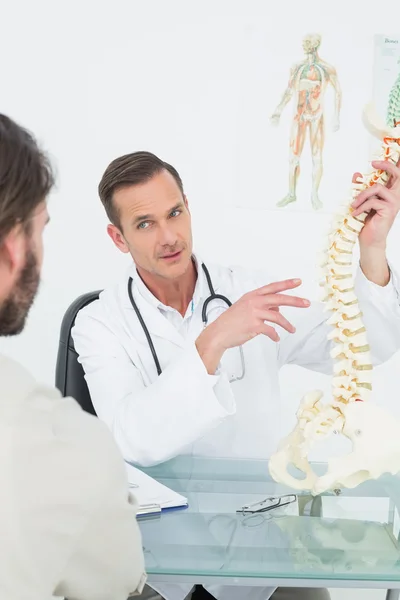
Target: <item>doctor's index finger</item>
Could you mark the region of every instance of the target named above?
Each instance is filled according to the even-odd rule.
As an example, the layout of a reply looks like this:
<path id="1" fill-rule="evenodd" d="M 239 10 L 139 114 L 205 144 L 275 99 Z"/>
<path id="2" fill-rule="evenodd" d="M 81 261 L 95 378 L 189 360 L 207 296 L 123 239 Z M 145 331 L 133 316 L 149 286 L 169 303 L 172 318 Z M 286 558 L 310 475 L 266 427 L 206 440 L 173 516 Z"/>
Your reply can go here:
<path id="1" fill-rule="evenodd" d="M 289 306 L 296 307 L 305 308 L 310 306 L 310 301 L 307 299 L 295 296 L 284 294 L 269 294 L 264 297 L 263 301 L 266 307 L 270 308 L 278 306 Z"/>
<path id="2" fill-rule="evenodd" d="M 303 282 L 298 277 L 294 279 L 289 279 L 271 283 L 261 287 L 257 291 L 258 293 L 263 295 L 270 294 L 275 294 L 287 290 L 293 289 L 299 286 Z"/>

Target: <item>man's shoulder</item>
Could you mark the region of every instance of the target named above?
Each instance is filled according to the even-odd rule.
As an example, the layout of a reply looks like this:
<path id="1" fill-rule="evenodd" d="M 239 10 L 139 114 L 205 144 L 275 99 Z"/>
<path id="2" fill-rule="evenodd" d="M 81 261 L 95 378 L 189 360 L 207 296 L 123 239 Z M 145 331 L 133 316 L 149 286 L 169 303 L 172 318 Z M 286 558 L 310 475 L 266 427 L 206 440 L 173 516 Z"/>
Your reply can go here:
<path id="1" fill-rule="evenodd" d="M 18 362 L 4 355 L 0 355 L 0 374 L 1 384 L 0 405 L 4 402 L 8 403 L 11 399 L 17 395 L 22 395 L 30 390 L 36 383 L 32 375 Z"/>
<path id="2" fill-rule="evenodd" d="M 15 467 L 20 471 L 28 467 L 24 477 L 39 477 L 40 472 L 43 477 L 43 484 L 47 477 L 54 482 L 66 480 L 75 473 L 86 473 L 89 469 L 96 484 L 96 472 L 98 483 L 108 474 L 107 464 L 118 462 L 119 455 L 111 434 L 105 424 L 95 417 L 83 411 L 77 402 L 71 398 L 63 398 L 55 387 L 39 383 L 23 366 L 8 357 L 0 355 L 0 377 L 2 384 L 0 398 L 0 445 Z"/>
<path id="3" fill-rule="evenodd" d="M 7 419 L 11 422 L 15 416 L 21 413 L 25 414 L 36 409 L 44 412 L 52 407 L 54 401 L 60 398 L 60 392 L 54 387 L 48 386 L 40 384 L 26 368 L 18 362 L 4 355 L 0 355 L 0 378 L 1 382 L 0 405 L 0 418 Z"/>
<path id="4" fill-rule="evenodd" d="M 15 404 L 10 397 L 8 409 L 2 411 L 0 418 L 0 426 L 9 441 L 9 456 L 13 463 L 13 470 L 24 474 L 26 488 L 46 489 L 50 506 L 62 492 L 63 498 L 79 496 L 88 505 L 96 500 L 96 494 L 106 491 L 106 487 L 114 476 L 113 470 L 116 466 L 121 472 L 120 456 L 111 433 L 105 424 L 97 418 L 85 412 L 74 399 L 69 397 L 63 398 L 56 388 L 38 383 L 32 378 L 30 386 Z M 79 489 L 74 485 L 70 485 L 72 481 L 79 483 Z M 86 480 L 90 481 L 87 486 Z"/>
<path id="5" fill-rule="evenodd" d="M 1 382 L 0 405 L 0 420 L 10 426 L 14 426 L 14 420 L 20 420 L 23 427 L 25 422 L 29 430 L 29 421 L 33 423 L 32 432 L 35 425 L 44 430 L 47 422 L 55 442 L 59 435 L 74 438 L 74 442 L 81 440 L 85 445 L 91 436 L 93 441 L 104 437 L 104 426 L 99 420 L 84 412 L 76 401 L 72 398 L 63 398 L 56 387 L 39 382 L 33 376 L 25 367 L 16 361 L 4 355 L 0 355 L 0 376 Z"/>

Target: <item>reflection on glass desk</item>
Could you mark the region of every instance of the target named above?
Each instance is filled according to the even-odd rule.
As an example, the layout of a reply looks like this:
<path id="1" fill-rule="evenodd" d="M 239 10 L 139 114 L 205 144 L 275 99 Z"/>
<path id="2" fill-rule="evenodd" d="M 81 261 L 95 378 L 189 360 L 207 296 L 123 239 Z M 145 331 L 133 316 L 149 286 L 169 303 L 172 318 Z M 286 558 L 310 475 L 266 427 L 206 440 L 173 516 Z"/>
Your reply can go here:
<path id="1" fill-rule="evenodd" d="M 162 465 L 143 470 L 150 475 L 188 498 L 190 508 L 180 511 L 170 512 L 140 521 L 149 581 L 185 581 L 230 583 L 252 585 L 281 585 L 294 585 L 293 580 L 314 580 L 314 585 L 321 587 L 331 581 L 344 582 L 344 586 L 400 588 L 400 545 L 399 540 L 400 478 L 391 476 L 367 482 L 352 490 L 343 489 L 340 495 L 328 494 L 315 497 L 300 492 L 295 503 L 263 513 L 250 515 L 237 512 L 243 505 L 259 501 L 267 497 L 293 493 L 292 489 L 275 483 L 270 479 L 266 462 L 260 461 L 180 457 Z M 313 465 L 316 471 L 324 472 L 324 465 Z"/>

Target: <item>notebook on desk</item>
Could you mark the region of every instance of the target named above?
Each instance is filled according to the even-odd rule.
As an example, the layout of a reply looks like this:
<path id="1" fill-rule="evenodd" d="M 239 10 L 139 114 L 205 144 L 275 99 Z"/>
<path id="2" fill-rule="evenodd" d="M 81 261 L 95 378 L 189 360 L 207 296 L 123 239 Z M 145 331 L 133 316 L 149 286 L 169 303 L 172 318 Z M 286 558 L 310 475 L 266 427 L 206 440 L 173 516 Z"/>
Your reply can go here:
<path id="1" fill-rule="evenodd" d="M 159 514 L 165 510 L 183 509 L 188 507 L 188 503 L 187 498 L 170 489 L 149 476 L 139 469 L 125 462 L 130 490 L 137 500 L 139 505 L 137 517 Z"/>

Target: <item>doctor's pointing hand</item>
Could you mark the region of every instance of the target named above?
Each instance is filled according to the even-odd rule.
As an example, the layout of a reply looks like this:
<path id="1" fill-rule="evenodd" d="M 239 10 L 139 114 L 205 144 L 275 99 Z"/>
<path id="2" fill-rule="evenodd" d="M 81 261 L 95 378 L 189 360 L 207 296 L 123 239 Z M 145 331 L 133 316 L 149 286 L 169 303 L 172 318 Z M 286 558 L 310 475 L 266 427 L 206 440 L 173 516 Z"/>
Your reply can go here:
<path id="1" fill-rule="evenodd" d="M 259 335 L 264 335 L 277 343 L 280 339 L 278 334 L 273 326 L 267 324 L 268 322 L 278 325 L 290 333 L 295 333 L 295 328 L 279 311 L 279 306 L 289 306 L 303 308 L 310 307 L 310 301 L 306 299 L 281 293 L 297 287 L 301 284 L 301 279 L 293 279 L 269 284 L 245 294 L 204 330 L 196 340 L 196 347 L 210 375 L 215 372 L 224 352 L 228 349 L 239 346 Z"/>

